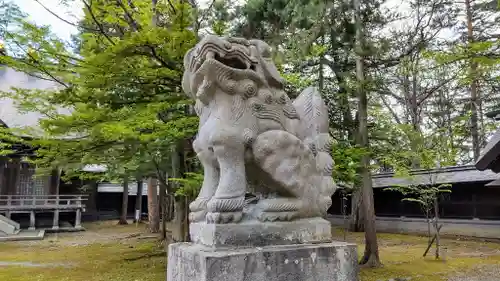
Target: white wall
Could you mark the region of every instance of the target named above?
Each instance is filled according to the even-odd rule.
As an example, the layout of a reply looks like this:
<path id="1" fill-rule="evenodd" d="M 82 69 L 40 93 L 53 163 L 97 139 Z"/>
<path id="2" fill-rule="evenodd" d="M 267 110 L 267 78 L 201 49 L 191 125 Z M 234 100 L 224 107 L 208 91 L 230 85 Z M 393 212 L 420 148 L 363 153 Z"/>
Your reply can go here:
<path id="1" fill-rule="evenodd" d="M 500 239 L 500 221 L 471 219 L 440 219 L 440 224 L 444 224 L 440 232 L 443 235 L 472 237 L 490 239 Z M 417 218 L 393 217 L 376 217 L 376 225 L 377 231 L 389 233 L 417 234 L 426 235 L 427 233 L 427 224 L 425 219 Z M 332 225 L 342 227 L 344 226 L 344 221 L 342 216 L 331 215 L 328 218 Z"/>
<path id="2" fill-rule="evenodd" d="M 21 72 L 18 72 L 12 69 L 0 67 L 0 91 L 9 91 L 13 87 L 29 89 L 48 89 L 55 88 L 58 86 L 53 82 L 35 78 Z M 43 116 L 37 112 L 20 113 L 13 99 L 5 98 L 0 98 L 0 118 L 8 127 L 17 128 L 28 126 L 38 126 L 38 120 Z M 59 113 L 68 113 L 71 111 L 64 109 L 60 109 Z"/>
<path id="3" fill-rule="evenodd" d="M 122 193 L 123 191 L 123 187 L 121 184 L 113 183 L 101 183 L 99 184 L 98 185 L 98 192 L 107 193 Z M 128 184 L 129 195 L 137 195 L 137 182 L 133 182 Z M 144 181 L 142 185 L 143 191 L 143 196 L 147 196 L 148 184 Z"/>

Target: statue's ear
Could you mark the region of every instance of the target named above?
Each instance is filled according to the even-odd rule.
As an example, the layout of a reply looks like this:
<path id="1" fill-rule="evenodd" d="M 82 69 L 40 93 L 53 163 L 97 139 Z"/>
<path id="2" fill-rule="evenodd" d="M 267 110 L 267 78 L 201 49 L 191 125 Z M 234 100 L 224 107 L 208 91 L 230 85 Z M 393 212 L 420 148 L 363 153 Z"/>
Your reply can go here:
<path id="1" fill-rule="evenodd" d="M 182 79 L 182 89 L 187 96 L 194 98 L 194 96 L 191 89 L 190 84 L 190 80 L 191 76 L 189 72 L 184 72 Z"/>
<path id="2" fill-rule="evenodd" d="M 278 88 L 282 88 L 284 84 L 284 81 L 279 72 L 272 59 L 271 52 L 271 48 L 268 44 L 263 41 L 254 39 L 255 40 L 249 40 L 249 43 L 254 46 L 257 50 L 259 54 L 259 60 L 262 65 L 262 69 L 267 79 L 271 82 L 270 85 Z"/>
<path id="3" fill-rule="evenodd" d="M 263 68 L 266 73 L 267 77 L 268 75 L 268 80 L 272 81 L 271 85 L 278 88 L 282 88 L 284 84 L 284 81 L 279 72 L 272 59 L 270 58 L 262 58 L 261 62 L 263 63 Z"/>
<path id="4" fill-rule="evenodd" d="M 194 50 L 194 48 L 190 48 L 186 53 L 184 57 L 183 63 L 184 65 L 184 69 L 189 71 L 190 66 Z"/>
<path id="5" fill-rule="evenodd" d="M 194 97 L 194 93 L 193 95 L 190 85 L 191 73 L 190 65 L 191 66 L 193 52 L 195 48 L 191 48 L 186 54 L 184 57 L 184 73 L 182 79 L 182 89 L 185 93 L 187 95 L 190 97 Z"/>
<path id="6" fill-rule="evenodd" d="M 301 93 L 292 103 L 305 126 L 306 135 L 311 137 L 317 135 L 321 133 L 328 133 L 329 131 L 328 109 L 325 104 L 318 89 L 315 87 L 309 87 L 304 90 Z"/>

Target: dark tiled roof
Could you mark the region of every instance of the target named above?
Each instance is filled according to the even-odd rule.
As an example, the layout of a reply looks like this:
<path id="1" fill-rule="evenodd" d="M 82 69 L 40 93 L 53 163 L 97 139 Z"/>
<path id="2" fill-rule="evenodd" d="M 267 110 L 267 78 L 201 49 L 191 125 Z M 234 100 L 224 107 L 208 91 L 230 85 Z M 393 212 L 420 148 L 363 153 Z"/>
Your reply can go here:
<path id="1" fill-rule="evenodd" d="M 395 177 L 394 173 L 386 173 L 376 174 L 372 176 L 373 188 L 381 188 L 393 186 L 406 185 L 413 184 L 417 185 L 434 184 L 456 183 L 477 182 L 489 182 L 498 179 L 498 175 L 491 171 L 479 171 L 472 165 L 466 165 L 464 166 L 444 167 L 440 169 L 426 170 L 416 170 L 411 173 L 411 177 L 407 178 Z"/>
<path id="2" fill-rule="evenodd" d="M 487 170 L 491 170 L 496 173 L 500 173 L 500 129 L 495 132 L 495 133 L 481 152 L 481 154 L 475 165 L 477 169 L 482 171 Z"/>

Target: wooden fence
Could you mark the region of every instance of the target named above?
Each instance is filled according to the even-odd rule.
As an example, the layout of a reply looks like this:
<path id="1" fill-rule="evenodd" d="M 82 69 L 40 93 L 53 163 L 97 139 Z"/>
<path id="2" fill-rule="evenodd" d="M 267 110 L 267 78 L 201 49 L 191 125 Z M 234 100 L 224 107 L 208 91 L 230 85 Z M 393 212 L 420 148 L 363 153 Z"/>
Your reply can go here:
<path id="1" fill-rule="evenodd" d="M 12 213 L 30 213 L 30 229 L 35 229 L 35 214 L 49 212 L 53 213 L 53 224 L 52 229 L 56 230 L 59 229 L 59 212 L 75 212 L 75 223 L 74 228 L 81 229 L 81 216 L 85 209 L 84 201 L 87 201 L 87 195 L 0 195 L 0 214 L 2 213 L 6 215 L 6 217 L 10 218 Z"/>

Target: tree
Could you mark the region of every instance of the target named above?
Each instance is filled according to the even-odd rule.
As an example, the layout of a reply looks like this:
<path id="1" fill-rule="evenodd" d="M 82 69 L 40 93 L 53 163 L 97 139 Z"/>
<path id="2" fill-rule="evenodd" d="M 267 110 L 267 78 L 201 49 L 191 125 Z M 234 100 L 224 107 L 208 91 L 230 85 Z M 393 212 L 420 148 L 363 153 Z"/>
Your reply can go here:
<path id="1" fill-rule="evenodd" d="M 127 176 L 125 175 L 123 179 L 123 183 L 122 202 L 122 206 L 121 215 L 118 224 L 124 225 L 128 224 L 127 218 L 128 212 L 128 198 L 129 190 L 128 186 L 129 180 Z"/>
<path id="2" fill-rule="evenodd" d="M 436 247 L 436 258 L 440 258 L 440 237 L 439 232 L 441 228 L 439 221 L 439 202 L 442 194 L 451 192 L 451 185 L 441 183 L 437 177 L 440 169 L 443 166 L 453 165 L 457 159 L 458 151 L 453 145 L 453 141 L 448 133 L 448 128 L 442 127 L 425 135 L 422 131 L 417 131 L 410 125 L 399 126 L 401 136 L 413 141 L 416 145 L 413 150 L 395 152 L 386 155 L 385 161 L 395 169 L 395 176 L 405 178 L 408 184 L 387 188 L 386 190 L 399 192 L 404 196 L 403 200 L 419 204 L 422 210 L 428 224 L 429 248 L 431 244 L 431 218 L 433 218 L 432 225 L 435 233 Z M 420 168 L 424 171 L 418 180 L 412 173 L 412 163 L 416 159 L 420 164 Z M 450 135 L 455 135 L 453 131 Z"/>
<path id="3" fill-rule="evenodd" d="M 360 174 L 361 178 L 362 209 L 364 215 L 365 237 L 365 250 L 360 262 L 360 264 L 370 267 L 377 267 L 381 266 L 378 249 L 378 243 L 376 233 L 374 204 L 373 193 L 370 171 L 370 157 L 368 153 L 364 153 L 361 158 Z M 358 85 L 357 89 L 358 105 L 359 130 L 358 134 L 358 143 L 361 149 L 369 150 L 368 129 L 368 105 L 367 90 L 365 87 L 365 80 L 364 57 L 363 53 L 365 41 L 364 37 L 363 24 L 360 12 L 360 0 L 353 0 L 354 10 L 354 20 L 356 28 L 356 51 L 357 55 L 356 62 L 356 76 Z"/>
<path id="4" fill-rule="evenodd" d="M 454 9 L 465 15 L 464 20 L 460 19 L 454 27 L 458 34 L 447 43 L 447 48 L 439 50 L 431 50 L 428 55 L 439 64 L 449 69 L 457 69 L 458 76 L 455 82 L 457 86 L 457 93 L 454 100 L 457 106 L 461 107 L 460 111 L 465 115 L 470 116 L 467 120 L 467 131 L 464 152 L 464 162 L 473 161 L 479 157 L 481 147 L 485 145 L 486 138 L 493 129 L 490 121 L 484 119 L 484 112 L 497 106 L 499 82 L 498 78 L 499 62 L 498 52 L 500 45 L 498 30 L 500 26 L 495 1 L 467 1 L 450 5 L 450 9 Z"/>
<path id="5" fill-rule="evenodd" d="M 160 211 L 159 207 L 157 181 L 151 176 L 148 180 L 148 217 L 149 215 L 148 222 L 149 220 L 148 230 L 152 233 L 156 233 L 160 232 Z"/>
<path id="6" fill-rule="evenodd" d="M 154 3 L 147 1 L 114 1 L 83 1 L 85 17 L 77 25 L 80 31 L 73 46 L 52 34 L 49 28 L 30 23 L 23 17 L 10 17 L 8 22 L 17 25 L 16 29 L 2 29 L 9 55 L 0 57 L 0 63 L 38 78 L 52 81 L 58 87 L 48 90 L 16 89 L 2 94 L 17 101 L 20 110 L 41 112 L 44 116 L 39 122 L 42 136 L 28 142 L 33 146 L 38 147 L 36 163 L 38 167 L 63 167 L 68 174 L 84 177 L 81 168 L 88 164 L 105 163 L 108 169 L 102 180 L 122 180 L 124 173 L 136 172 L 143 176 L 153 176 L 159 180 L 162 187 L 168 188 L 166 175 L 169 168 L 171 146 L 195 135 L 198 118 L 186 112 L 190 103 L 181 92 L 182 61 L 184 54 L 196 41 L 196 35 L 190 30 L 192 7 L 184 2 Z M 33 134 L 34 128 L 25 131 Z M 176 190 L 166 190 L 173 195 Z M 169 119 L 162 118 L 168 112 Z"/>
<path id="7" fill-rule="evenodd" d="M 387 188 L 384 190 L 400 192 L 404 197 L 403 200 L 405 201 L 417 203 L 422 209 L 428 225 L 428 236 L 429 248 L 432 244 L 433 240 L 431 240 L 432 235 L 431 232 L 431 225 L 433 226 L 435 234 L 436 246 L 435 258 L 440 259 L 440 230 L 443 225 L 439 225 L 439 203 L 438 203 L 442 193 L 451 193 L 450 189 L 451 185 L 447 184 L 436 184 L 434 175 L 429 171 L 429 183 L 425 185 L 418 184 L 418 185 L 409 184 L 396 187 Z M 424 257 L 427 252 L 428 248 L 424 254 Z M 433 218 L 433 222 L 431 222 L 431 218 Z"/>
<path id="8" fill-rule="evenodd" d="M 198 173 L 192 172 L 186 172 L 185 177 L 181 178 L 171 178 L 170 180 L 174 183 L 180 184 L 175 194 L 176 198 L 177 197 L 176 201 L 181 203 L 179 208 L 176 208 L 176 220 L 180 222 L 180 225 L 178 222 L 176 225 L 180 226 L 177 234 L 173 237 L 182 238 L 182 241 L 189 241 L 189 223 L 188 219 L 189 211 L 188 207 L 189 203 L 197 196 L 201 187 L 203 180 L 203 175 Z"/>

